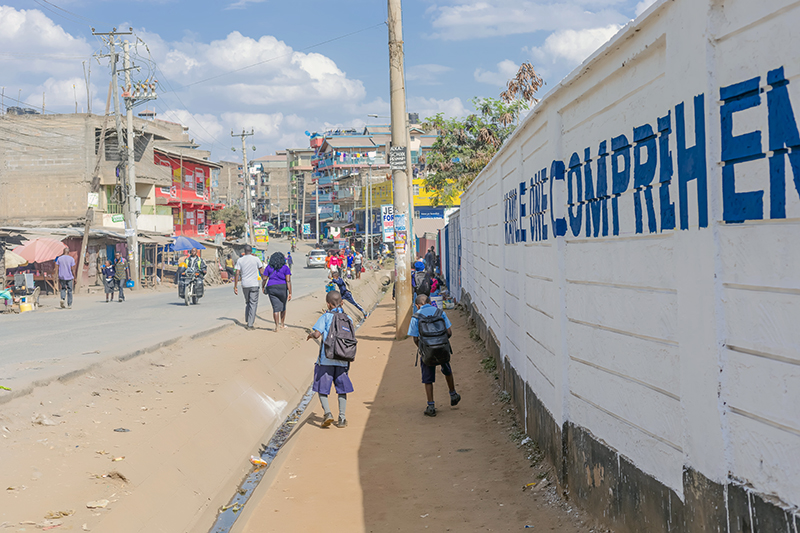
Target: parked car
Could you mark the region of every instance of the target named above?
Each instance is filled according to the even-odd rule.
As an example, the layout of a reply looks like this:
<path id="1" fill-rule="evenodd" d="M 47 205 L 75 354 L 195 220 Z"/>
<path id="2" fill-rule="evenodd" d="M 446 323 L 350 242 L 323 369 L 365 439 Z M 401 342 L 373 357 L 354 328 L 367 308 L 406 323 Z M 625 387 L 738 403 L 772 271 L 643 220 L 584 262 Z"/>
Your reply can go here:
<path id="1" fill-rule="evenodd" d="M 325 250 L 313 249 L 307 255 L 307 268 L 318 267 L 325 267 L 327 254 Z"/>

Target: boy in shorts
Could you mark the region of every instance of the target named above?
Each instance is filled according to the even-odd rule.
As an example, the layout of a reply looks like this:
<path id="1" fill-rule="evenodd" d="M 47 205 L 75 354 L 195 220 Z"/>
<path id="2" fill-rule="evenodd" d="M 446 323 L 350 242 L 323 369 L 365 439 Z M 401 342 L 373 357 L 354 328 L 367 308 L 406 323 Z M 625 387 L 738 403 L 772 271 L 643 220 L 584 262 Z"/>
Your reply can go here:
<path id="1" fill-rule="evenodd" d="M 424 415 L 432 417 L 436 416 L 436 411 L 433 392 L 433 384 L 435 381 L 436 371 L 436 367 L 425 365 L 420 358 L 419 364 L 421 368 L 422 378 L 427 398 L 427 405 Z M 452 369 L 450 363 L 440 365 L 441 371 L 445 378 L 449 389 L 450 399 L 450 405 L 455 406 L 460 402 L 461 396 L 456 392 L 455 387 Z M 437 312 L 437 308 L 431 305 L 429 296 L 425 294 L 420 294 L 416 297 L 415 305 L 417 312 L 425 316 L 432 316 Z M 408 335 L 414 338 L 415 345 L 419 346 L 419 321 L 416 317 L 412 317 L 409 327 Z M 451 324 L 445 313 L 442 313 L 447 329 L 447 333 L 448 337 L 452 336 Z"/>
<path id="2" fill-rule="evenodd" d="M 326 357 L 324 343 L 333 320 L 332 312 L 343 312 L 341 305 L 342 301 L 341 294 L 335 290 L 327 293 L 326 300 L 328 311 L 321 316 L 314 325 L 312 331 L 307 335 L 307 340 L 322 338 L 319 356 L 315 364 L 314 379 L 312 390 L 318 394 L 324 413 L 321 427 L 326 428 L 334 423 L 328 399 L 332 385 L 334 385 L 338 396 L 338 402 L 339 416 L 336 425 L 339 429 L 347 426 L 346 413 L 346 406 L 347 394 L 354 391 L 353 386 L 348 374 L 349 368 L 349 363 L 345 361 L 330 359 Z"/>

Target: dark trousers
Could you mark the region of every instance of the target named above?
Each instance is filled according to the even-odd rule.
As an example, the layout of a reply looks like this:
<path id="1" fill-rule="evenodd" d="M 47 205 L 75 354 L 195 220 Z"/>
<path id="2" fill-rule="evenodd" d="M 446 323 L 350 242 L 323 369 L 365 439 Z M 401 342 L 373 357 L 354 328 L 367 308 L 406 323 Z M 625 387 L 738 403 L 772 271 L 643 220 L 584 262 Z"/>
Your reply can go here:
<path id="1" fill-rule="evenodd" d="M 256 316 L 260 289 L 259 287 L 242 287 L 242 289 L 245 301 L 245 317 L 248 327 L 253 327 Z"/>
<path id="2" fill-rule="evenodd" d="M 361 313 L 366 315 L 366 313 L 364 309 L 357 303 L 355 301 L 353 297 L 351 292 L 348 291 L 348 292 L 342 295 L 342 299 L 349 302 L 355 306 Z"/>
<path id="3" fill-rule="evenodd" d="M 67 280 L 59 279 L 60 291 L 60 297 L 62 301 L 66 298 L 68 306 L 71 306 L 73 301 L 73 296 L 74 280 Z"/>

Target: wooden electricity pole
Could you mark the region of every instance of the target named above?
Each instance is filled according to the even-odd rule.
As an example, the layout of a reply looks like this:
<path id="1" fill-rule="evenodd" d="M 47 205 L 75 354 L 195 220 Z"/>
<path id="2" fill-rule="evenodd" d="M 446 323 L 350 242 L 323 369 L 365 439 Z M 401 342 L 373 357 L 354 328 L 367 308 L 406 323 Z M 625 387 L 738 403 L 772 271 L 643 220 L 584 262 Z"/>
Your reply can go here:
<path id="1" fill-rule="evenodd" d="M 388 19 L 390 75 L 391 132 L 390 166 L 393 178 L 395 246 L 396 296 L 396 339 L 405 339 L 412 311 L 411 260 L 410 211 L 409 207 L 408 140 L 406 105 L 406 95 L 404 77 L 404 56 L 402 30 L 402 13 L 401 0 L 388 0 Z"/>

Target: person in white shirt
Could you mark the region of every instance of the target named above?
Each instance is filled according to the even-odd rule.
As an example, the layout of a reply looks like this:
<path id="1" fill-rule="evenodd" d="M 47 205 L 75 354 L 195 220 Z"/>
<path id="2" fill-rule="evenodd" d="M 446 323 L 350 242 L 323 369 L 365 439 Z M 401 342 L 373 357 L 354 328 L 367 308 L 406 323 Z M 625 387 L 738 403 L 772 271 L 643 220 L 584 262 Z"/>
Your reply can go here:
<path id="1" fill-rule="evenodd" d="M 255 329 L 254 324 L 258 303 L 260 289 L 259 274 L 264 267 L 264 265 L 260 259 L 252 254 L 252 250 L 249 246 L 245 248 L 244 255 L 238 259 L 235 266 L 234 293 L 238 295 L 238 282 L 241 281 L 243 293 L 245 301 L 245 309 L 246 329 L 251 330 Z"/>

